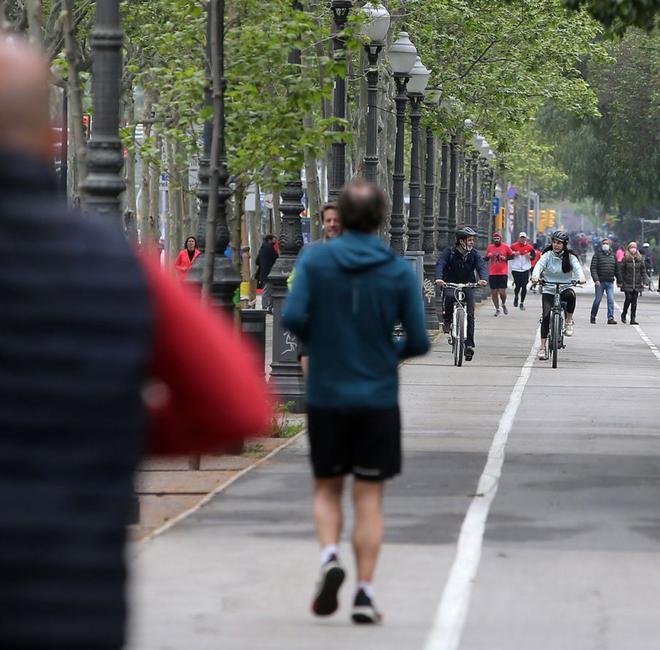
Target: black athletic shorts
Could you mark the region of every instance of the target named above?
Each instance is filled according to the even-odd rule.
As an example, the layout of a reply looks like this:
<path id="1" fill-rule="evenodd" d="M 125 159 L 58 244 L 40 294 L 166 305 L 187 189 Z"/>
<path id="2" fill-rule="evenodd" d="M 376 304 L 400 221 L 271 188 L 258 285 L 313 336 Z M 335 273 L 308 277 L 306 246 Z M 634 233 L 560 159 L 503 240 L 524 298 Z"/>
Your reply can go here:
<path id="1" fill-rule="evenodd" d="M 508 275 L 489 275 L 489 285 L 491 290 L 500 289 L 506 289 L 508 284 Z"/>
<path id="2" fill-rule="evenodd" d="M 392 408 L 372 409 L 355 408 L 347 409 L 324 409 L 309 406 L 308 411 L 308 432 L 313 470 L 316 478 L 329 478 L 351 474 L 361 480 L 379 482 L 393 477 L 401 472 L 402 459 L 400 414 L 398 406 Z"/>

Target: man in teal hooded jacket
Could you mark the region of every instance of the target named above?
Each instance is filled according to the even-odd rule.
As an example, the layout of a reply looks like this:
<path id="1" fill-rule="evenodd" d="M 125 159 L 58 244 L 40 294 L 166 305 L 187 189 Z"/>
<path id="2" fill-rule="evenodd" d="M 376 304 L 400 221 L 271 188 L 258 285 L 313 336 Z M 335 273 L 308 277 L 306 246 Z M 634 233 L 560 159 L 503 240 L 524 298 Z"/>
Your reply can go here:
<path id="1" fill-rule="evenodd" d="M 401 439 L 398 400 L 398 365 L 404 359 L 426 353 L 429 347 L 420 285 L 409 263 L 386 247 L 377 235 L 387 209 L 384 194 L 375 186 L 359 180 L 347 186 L 339 200 L 339 210 L 345 234 L 304 254 L 296 267 L 296 278 L 283 312 L 283 325 L 304 342 L 310 356 L 307 388 L 308 430 L 315 481 L 314 514 L 321 547 L 321 575 L 312 607 L 315 614 L 326 617 L 338 609 L 337 595 L 346 573 L 337 555 L 342 523 L 341 501 L 345 474 L 353 474 L 355 517 L 353 538 L 358 574 L 358 586 L 351 615 L 355 623 L 378 623 L 381 617 L 373 602 L 372 581 L 383 533 L 382 499 L 384 482 L 401 472 Z M 397 322 L 402 324 L 406 336 L 394 340 L 393 331 Z"/>

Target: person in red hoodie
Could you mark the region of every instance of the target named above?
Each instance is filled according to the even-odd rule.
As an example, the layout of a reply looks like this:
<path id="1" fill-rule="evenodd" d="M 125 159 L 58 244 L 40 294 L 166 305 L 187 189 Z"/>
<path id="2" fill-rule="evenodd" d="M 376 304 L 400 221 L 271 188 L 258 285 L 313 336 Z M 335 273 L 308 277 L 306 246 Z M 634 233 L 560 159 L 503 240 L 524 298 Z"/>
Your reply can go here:
<path id="1" fill-rule="evenodd" d="M 489 284 L 491 291 L 491 296 L 495 309 L 495 317 L 500 316 L 500 300 L 503 315 L 508 315 L 508 310 L 506 304 L 508 277 L 508 261 L 514 257 L 510 247 L 502 242 L 502 236 L 500 232 L 493 233 L 493 242 L 487 247 L 484 259 L 489 262 Z"/>
<path id="2" fill-rule="evenodd" d="M 175 268 L 179 273 L 182 279 L 184 278 L 192 266 L 194 262 L 200 254 L 195 237 L 190 236 L 186 240 L 183 251 L 182 249 L 175 260 Z"/>

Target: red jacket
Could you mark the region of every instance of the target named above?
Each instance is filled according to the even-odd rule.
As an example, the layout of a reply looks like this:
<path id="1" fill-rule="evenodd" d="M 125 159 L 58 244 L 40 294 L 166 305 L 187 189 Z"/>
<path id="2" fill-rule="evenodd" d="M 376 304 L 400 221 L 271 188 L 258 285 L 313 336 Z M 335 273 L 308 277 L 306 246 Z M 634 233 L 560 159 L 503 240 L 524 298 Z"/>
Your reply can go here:
<path id="1" fill-rule="evenodd" d="M 224 450 L 239 440 L 264 433 L 268 427 L 272 413 L 272 403 L 264 378 L 264 371 L 247 343 L 239 338 L 227 317 L 202 306 L 199 299 L 162 272 L 158 264 L 143 255 L 142 260 L 151 293 L 155 324 L 151 369 L 152 385 L 145 390 L 145 400 L 152 414 L 152 421 L 147 441 L 148 451 L 155 454 L 189 454 Z"/>
<path id="2" fill-rule="evenodd" d="M 184 249 L 178 255 L 175 261 L 175 269 L 180 272 L 181 278 L 185 276 L 192 266 L 194 262 L 200 254 L 200 250 L 195 249 L 192 262 L 189 257 L 188 251 Z"/>

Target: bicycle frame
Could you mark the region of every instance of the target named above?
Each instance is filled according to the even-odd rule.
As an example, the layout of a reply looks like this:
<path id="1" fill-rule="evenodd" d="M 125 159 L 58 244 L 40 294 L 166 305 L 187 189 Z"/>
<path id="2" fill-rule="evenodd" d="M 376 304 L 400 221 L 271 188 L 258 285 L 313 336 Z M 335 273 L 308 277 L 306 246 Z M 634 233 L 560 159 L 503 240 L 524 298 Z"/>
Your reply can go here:
<path id="1" fill-rule="evenodd" d="M 452 283 L 447 283 L 444 288 L 454 290 L 454 303 L 452 320 L 451 337 L 450 342 L 453 348 L 454 365 L 462 367 L 464 343 L 467 337 L 467 317 L 465 289 L 474 288 L 480 286 L 475 283 L 456 284 Z"/>

